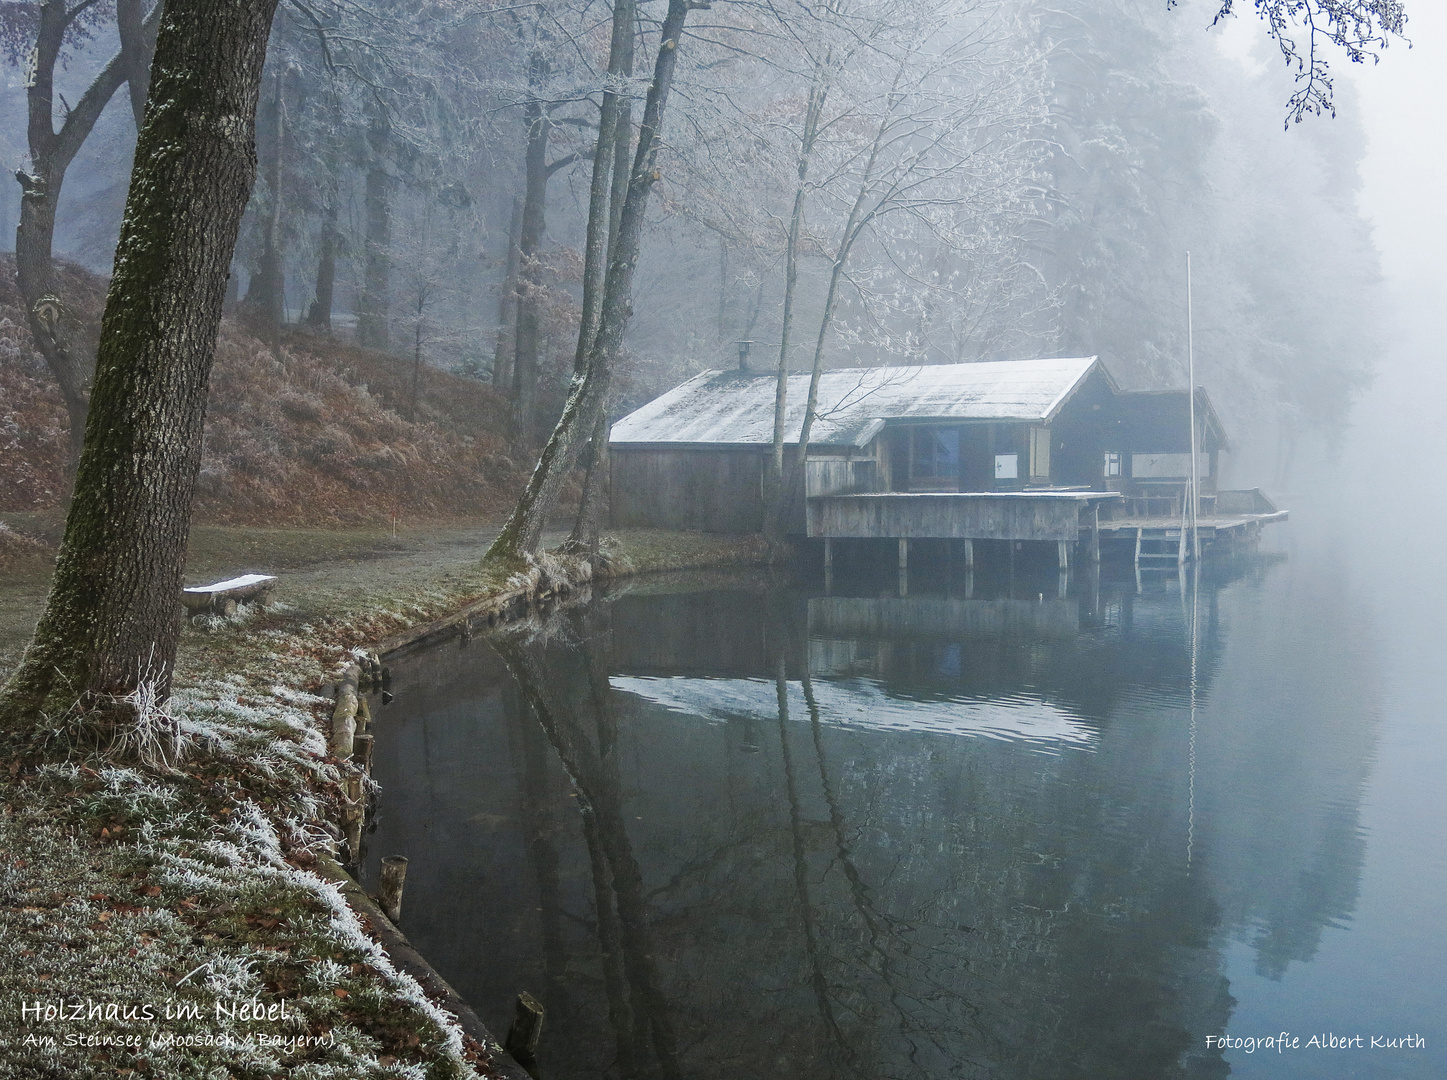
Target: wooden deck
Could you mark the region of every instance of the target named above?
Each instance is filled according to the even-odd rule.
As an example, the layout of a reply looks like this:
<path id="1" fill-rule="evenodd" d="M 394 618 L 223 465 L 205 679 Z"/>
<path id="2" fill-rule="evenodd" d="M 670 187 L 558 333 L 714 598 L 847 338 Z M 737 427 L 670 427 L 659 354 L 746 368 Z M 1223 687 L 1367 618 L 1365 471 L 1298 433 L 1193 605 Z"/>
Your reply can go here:
<path id="1" fill-rule="evenodd" d="M 809 497 L 806 506 L 806 535 L 823 540 L 826 583 L 833 567 L 833 541 L 847 539 L 897 539 L 901 589 L 904 594 L 911 539 L 961 540 L 960 554 L 967 569 L 974 566 L 974 540 L 1008 541 L 1013 566 L 1014 549 L 1024 542 L 1055 543 L 1062 575 L 1078 557 L 1098 564 L 1104 547 L 1133 558 L 1136 567 L 1187 562 L 1195 555 L 1188 533 L 1184 539 L 1178 502 L 1172 515 L 1119 514 L 1128 507 L 1118 492 L 1054 489 L 1008 492 L 907 492 L 834 494 Z M 1226 494 L 1244 497 L 1236 501 L 1260 509 L 1210 513 L 1198 519 L 1199 543 L 1202 556 L 1255 549 L 1264 525 L 1288 518 L 1255 491 Z"/>
<path id="2" fill-rule="evenodd" d="M 1137 564 L 1166 561 L 1181 561 L 1182 525 L 1180 517 L 1146 516 L 1137 515 L 1100 521 L 1099 526 L 1101 544 L 1111 544 L 1114 550 L 1127 545 L 1134 549 L 1134 559 Z M 1235 551 L 1255 547 L 1263 525 L 1288 519 L 1289 511 L 1274 510 L 1270 512 L 1202 515 L 1197 524 L 1203 556 L 1209 549 Z M 1185 540 L 1189 546 L 1189 529 Z"/>
<path id="3" fill-rule="evenodd" d="M 815 496 L 807 499 L 807 535 L 812 538 L 860 538 L 998 540 L 1076 542 L 1083 528 L 1093 528 L 1097 508 L 1120 499 L 1120 493 L 1072 490 L 966 493 L 948 492 L 868 493 Z"/>

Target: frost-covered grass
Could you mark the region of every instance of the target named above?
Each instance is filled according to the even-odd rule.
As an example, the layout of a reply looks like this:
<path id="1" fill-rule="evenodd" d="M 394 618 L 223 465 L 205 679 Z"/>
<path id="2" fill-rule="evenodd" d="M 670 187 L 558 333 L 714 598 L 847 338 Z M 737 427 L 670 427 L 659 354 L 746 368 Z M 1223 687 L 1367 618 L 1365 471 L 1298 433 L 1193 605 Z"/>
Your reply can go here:
<path id="1" fill-rule="evenodd" d="M 312 871 L 319 853 L 333 851 L 344 764 L 328 759 L 324 732 L 329 702 L 311 692 L 351 660 L 357 648 L 486 596 L 569 573 L 569 564 L 549 557 L 526 569 L 461 568 L 387 589 L 367 588 L 304 611 L 277 607 L 187 627 L 172 697 L 165 703 L 141 693 L 130 704 L 143 723 L 122 741 L 50 740 L 47 763 L 0 752 L 0 1078 L 141 1076 L 206 1078 L 443 1077 L 486 1075 L 489 1049 L 470 1041 L 374 943 L 337 888 Z M 643 543 L 617 542 L 606 551 L 614 572 L 751 561 L 762 550 L 749 541 L 650 534 Z"/>
<path id="2" fill-rule="evenodd" d="M 185 689 L 170 704 L 188 746 L 179 767 L 107 765 L 101 756 L 17 772 L 0 784 L 0 935 L 8 953 L 0 973 L 0 1015 L 5 1015 L 0 1077 L 112 1077 L 126 1070 L 161 1077 L 459 1077 L 472 1075 L 477 1049 L 465 1050 L 460 1032 L 372 942 L 336 887 L 307 868 L 330 843 L 327 807 L 340 768 L 322 757 L 325 747 L 307 709 L 321 700 L 277 687 L 267 700 L 232 678 Z"/>

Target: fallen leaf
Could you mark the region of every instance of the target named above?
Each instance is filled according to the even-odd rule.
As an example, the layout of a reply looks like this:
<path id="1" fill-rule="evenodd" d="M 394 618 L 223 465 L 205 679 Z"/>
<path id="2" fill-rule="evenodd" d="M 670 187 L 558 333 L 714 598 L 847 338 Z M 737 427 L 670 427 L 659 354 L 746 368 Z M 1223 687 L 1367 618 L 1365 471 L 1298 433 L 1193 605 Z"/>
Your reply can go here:
<path id="1" fill-rule="evenodd" d="M 345 989 L 337 988 L 332 991 L 336 997 L 340 999 L 346 999 L 350 994 Z"/>

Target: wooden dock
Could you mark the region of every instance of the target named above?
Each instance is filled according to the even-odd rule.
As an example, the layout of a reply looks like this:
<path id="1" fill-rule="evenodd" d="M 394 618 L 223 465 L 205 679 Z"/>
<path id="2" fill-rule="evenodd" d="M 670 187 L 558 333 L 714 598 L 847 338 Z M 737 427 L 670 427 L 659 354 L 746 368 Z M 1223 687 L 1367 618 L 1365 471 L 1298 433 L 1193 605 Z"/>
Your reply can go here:
<path id="1" fill-rule="evenodd" d="M 1191 558 L 1189 528 L 1184 528 L 1181 517 L 1137 515 L 1100 521 L 1100 543 L 1110 545 L 1113 551 L 1131 550 L 1137 567 L 1187 561 Z M 1274 510 L 1270 512 L 1203 515 L 1196 521 L 1202 555 L 1245 551 L 1255 549 L 1265 524 L 1287 520 L 1289 511 Z"/>
<path id="2" fill-rule="evenodd" d="M 848 539 L 896 539 L 902 590 L 905 586 L 911 539 L 941 539 L 956 542 L 966 570 L 974 567 L 974 541 L 1007 541 L 1011 555 L 1022 543 L 1055 544 L 1062 574 L 1078 559 L 1099 563 L 1104 545 L 1114 554 L 1132 557 L 1136 567 L 1186 563 L 1196 554 L 1178 499 L 1161 513 L 1139 499 L 1125 500 L 1119 492 L 1059 488 L 1003 492 L 897 492 L 843 493 L 808 497 L 806 504 L 806 535 L 823 540 L 826 578 L 833 567 L 834 541 Z M 1197 523 L 1201 555 L 1254 550 L 1264 525 L 1287 519 L 1287 511 L 1277 509 L 1257 490 L 1214 495 Z"/>

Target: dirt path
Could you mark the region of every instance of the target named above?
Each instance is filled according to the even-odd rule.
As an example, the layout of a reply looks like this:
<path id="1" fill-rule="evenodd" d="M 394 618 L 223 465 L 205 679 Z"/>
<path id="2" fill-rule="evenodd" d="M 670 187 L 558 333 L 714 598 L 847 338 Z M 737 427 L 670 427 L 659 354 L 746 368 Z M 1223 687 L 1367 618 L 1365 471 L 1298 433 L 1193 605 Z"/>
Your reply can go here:
<path id="1" fill-rule="evenodd" d="M 348 530 L 198 526 L 193 531 L 185 581 L 189 584 L 201 584 L 247 572 L 275 573 L 282 579 L 274 597 L 305 618 L 331 611 L 351 598 L 362 599 L 369 593 L 396 595 L 409 587 L 440 579 L 479 560 L 498 531 L 496 521 L 400 528 L 396 537 L 377 528 Z M 37 563 L 0 571 L 0 672 L 16 664 L 42 609 L 50 576 L 48 567 Z M 7 515 L 6 520 L 33 535 L 46 533 L 37 523 L 19 520 L 22 515 Z M 548 546 L 561 541 L 563 533 L 544 537 Z"/>

